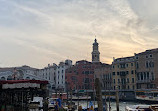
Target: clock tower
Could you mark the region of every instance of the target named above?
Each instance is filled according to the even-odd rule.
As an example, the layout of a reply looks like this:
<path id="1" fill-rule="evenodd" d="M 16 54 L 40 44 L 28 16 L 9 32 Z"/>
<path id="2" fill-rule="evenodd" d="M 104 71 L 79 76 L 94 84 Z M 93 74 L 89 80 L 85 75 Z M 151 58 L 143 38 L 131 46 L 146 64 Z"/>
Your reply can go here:
<path id="1" fill-rule="evenodd" d="M 93 45 L 92 58 L 92 62 L 100 62 L 100 53 L 98 49 L 99 45 L 98 47 L 99 44 L 98 44 L 96 39 L 95 38 Z"/>

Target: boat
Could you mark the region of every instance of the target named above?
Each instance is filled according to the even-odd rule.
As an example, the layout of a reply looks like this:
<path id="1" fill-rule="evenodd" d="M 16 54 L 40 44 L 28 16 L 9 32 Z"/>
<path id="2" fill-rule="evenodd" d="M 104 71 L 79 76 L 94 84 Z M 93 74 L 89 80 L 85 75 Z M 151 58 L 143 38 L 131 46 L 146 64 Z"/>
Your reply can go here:
<path id="1" fill-rule="evenodd" d="M 64 101 L 63 99 L 61 103 L 63 109 L 66 110 L 70 109 L 70 105 L 72 110 L 73 108 L 74 110 L 77 109 L 77 104 L 76 106 L 74 102 L 72 102 L 72 103 Z M 57 104 L 57 100 L 60 98 L 49 98 L 48 100 L 49 104 L 48 105 L 48 109 L 51 111 L 55 109 L 55 105 Z"/>
<path id="2" fill-rule="evenodd" d="M 29 106 L 29 111 L 32 111 L 37 110 L 42 111 L 43 103 L 43 97 L 33 97 L 33 101 L 30 101 Z"/>
<path id="3" fill-rule="evenodd" d="M 127 106 L 125 107 L 125 111 L 158 111 L 158 104 L 154 104 L 156 105 L 137 105 Z"/>
<path id="4" fill-rule="evenodd" d="M 136 95 L 136 99 L 140 101 L 152 102 L 153 103 L 158 103 L 158 91 L 146 91 L 138 95 Z"/>

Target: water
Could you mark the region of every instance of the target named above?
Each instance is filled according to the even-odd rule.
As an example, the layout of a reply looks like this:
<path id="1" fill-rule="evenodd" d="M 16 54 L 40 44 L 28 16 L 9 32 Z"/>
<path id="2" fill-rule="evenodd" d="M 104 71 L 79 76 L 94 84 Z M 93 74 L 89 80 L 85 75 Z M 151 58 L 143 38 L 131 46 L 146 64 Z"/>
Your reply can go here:
<path id="1" fill-rule="evenodd" d="M 128 106 L 134 105 L 138 105 L 141 103 L 127 102 L 119 102 L 119 107 L 120 111 L 125 111 L 125 107 Z M 111 105 L 111 111 L 116 111 L 116 102 L 112 102 L 110 103 Z M 84 106 L 86 109 L 87 106 L 87 102 L 85 101 L 79 101 L 79 105 L 81 105 L 83 109 Z M 75 100 L 75 104 L 77 105 L 78 104 Z M 107 101 L 107 105 L 109 106 L 109 104 Z M 95 102 L 96 105 L 98 103 L 96 102 Z M 146 104 L 142 104 L 140 105 L 144 105 Z M 97 105 L 94 106 L 97 107 Z M 92 103 L 94 104 L 94 102 Z M 88 104 L 89 105 L 89 102 Z M 108 108 L 109 108 L 110 107 L 108 107 Z M 88 106 L 88 107 L 89 107 L 89 106 Z"/>

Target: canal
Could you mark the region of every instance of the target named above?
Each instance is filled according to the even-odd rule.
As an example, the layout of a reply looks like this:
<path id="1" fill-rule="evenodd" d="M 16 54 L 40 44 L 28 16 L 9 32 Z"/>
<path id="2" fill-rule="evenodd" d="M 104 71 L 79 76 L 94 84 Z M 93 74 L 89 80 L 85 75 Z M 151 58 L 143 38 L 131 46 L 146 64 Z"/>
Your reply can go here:
<path id="1" fill-rule="evenodd" d="M 134 105 L 144 105 L 146 104 L 132 102 L 119 102 L 119 107 L 120 111 L 125 111 L 125 107 L 127 106 Z M 111 107 L 111 111 L 116 111 L 116 102 L 112 102 L 110 103 Z M 86 108 L 87 106 L 87 102 L 85 101 L 80 101 L 79 104 L 80 106 L 81 104 L 82 108 Z M 97 102 L 95 102 L 96 105 L 94 106 L 97 107 Z M 75 104 L 77 105 L 78 104 L 75 100 Z M 107 101 L 107 105 L 109 106 L 109 104 Z M 94 104 L 94 102 L 92 103 Z M 89 106 L 89 103 L 88 104 Z M 105 106 L 105 105 L 104 104 L 104 106 Z M 109 108 L 110 107 L 108 107 L 108 108 Z M 108 111 L 109 111 L 109 110 L 108 109 Z"/>

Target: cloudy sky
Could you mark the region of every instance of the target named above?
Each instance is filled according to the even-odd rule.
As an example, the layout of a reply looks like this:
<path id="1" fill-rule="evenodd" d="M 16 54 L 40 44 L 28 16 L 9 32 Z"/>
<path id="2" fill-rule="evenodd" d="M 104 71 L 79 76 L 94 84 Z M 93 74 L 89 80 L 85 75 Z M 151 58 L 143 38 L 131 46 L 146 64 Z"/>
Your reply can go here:
<path id="1" fill-rule="evenodd" d="M 158 6 L 157 8 L 158 0 L 0 0 L 0 67 L 13 66 L 20 66 L 25 64 L 34 67 L 41 68 L 45 66 L 49 63 L 58 63 L 67 59 L 72 59 L 74 64 L 78 60 L 87 60 L 91 61 L 92 44 L 95 38 L 95 34 L 99 44 L 99 48 L 101 55 L 101 61 L 111 64 L 113 56 L 114 58 L 122 57 L 131 56 L 135 53 L 141 52 L 147 49 L 158 48 Z"/>

